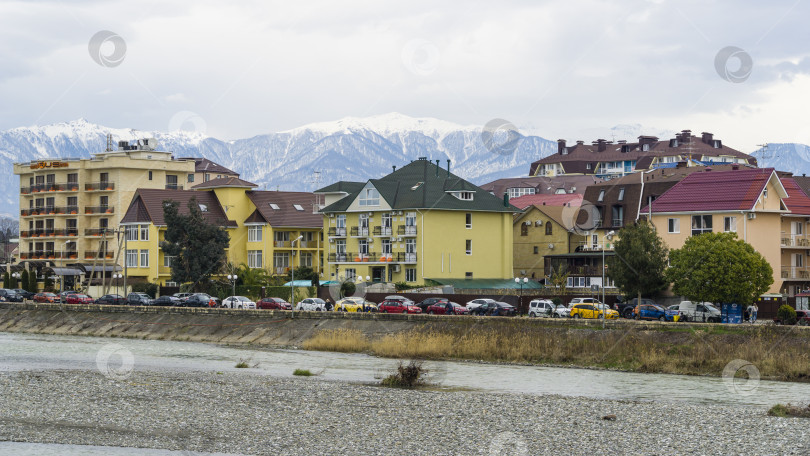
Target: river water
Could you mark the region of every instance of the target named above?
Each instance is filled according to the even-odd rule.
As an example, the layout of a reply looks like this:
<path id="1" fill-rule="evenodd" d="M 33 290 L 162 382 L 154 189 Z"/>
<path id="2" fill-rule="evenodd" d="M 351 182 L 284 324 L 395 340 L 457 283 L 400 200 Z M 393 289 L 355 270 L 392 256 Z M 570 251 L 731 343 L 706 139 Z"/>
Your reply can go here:
<path id="1" fill-rule="evenodd" d="M 317 374 L 321 379 L 364 383 L 376 382 L 395 368 L 399 361 L 366 355 L 279 349 L 260 349 L 187 342 L 0 333 L 0 371 L 73 369 L 109 371 L 126 373 L 127 369 L 182 371 L 226 371 L 289 377 L 296 368 L 307 369 Z M 744 406 L 763 409 L 778 403 L 796 402 L 800 398 L 810 397 L 810 384 L 658 374 L 643 374 L 584 369 L 531 366 L 501 365 L 446 361 L 428 361 L 423 364 L 429 372 L 429 380 L 440 388 L 522 393 L 540 395 L 550 394 L 624 400 L 667 401 Z M 81 454 L 64 445 L 38 446 L 34 444 L 0 443 L 0 454 Z M 234 365 L 243 360 L 251 367 L 238 370 Z M 128 455 L 127 449 L 118 449 L 107 454 Z M 172 452 L 153 453 L 169 455 L 176 454 Z"/>

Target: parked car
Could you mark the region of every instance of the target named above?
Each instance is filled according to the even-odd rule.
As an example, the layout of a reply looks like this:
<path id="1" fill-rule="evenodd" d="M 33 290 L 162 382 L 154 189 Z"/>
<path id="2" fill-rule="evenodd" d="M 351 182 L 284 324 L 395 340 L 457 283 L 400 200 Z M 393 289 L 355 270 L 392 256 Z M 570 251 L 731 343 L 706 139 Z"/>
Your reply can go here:
<path id="1" fill-rule="evenodd" d="M 65 299 L 67 304 L 89 304 L 93 303 L 93 299 L 89 296 L 85 294 L 75 293 L 67 295 Z"/>
<path id="2" fill-rule="evenodd" d="M 292 305 L 284 300 L 280 298 L 268 297 L 270 298 L 264 298 L 260 300 L 255 304 L 258 309 L 281 310 L 292 310 Z"/>
<path id="3" fill-rule="evenodd" d="M 148 306 L 152 304 L 153 300 L 150 296 L 145 293 L 141 292 L 133 292 L 128 294 L 127 299 L 127 304 L 130 305 L 144 306 Z"/>
<path id="4" fill-rule="evenodd" d="M 13 289 L 17 294 L 21 295 L 25 299 L 32 299 L 35 294 L 35 293 L 19 288 L 15 289 Z"/>
<path id="5" fill-rule="evenodd" d="M 48 292 L 40 292 L 33 295 L 33 300 L 36 302 L 49 303 L 53 303 L 58 302 L 59 298 L 56 294 Z"/>
<path id="6" fill-rule="evenodd" d="M 810 310 L 796 310 L 796 324 L 802 326 L 810 325 Z M 778 315 L 773 318 L 774 324 L 780 325 L 785 324 Z"/>
<path id="7" fill-rule="evenodd" d="M 412 301 L 386 300 L 379 304 L 379 311 L 382 313 L 399 313 L 418 314 L 422 313 L 421 309 L 418 306 L 414 305 Z"/>
<path id="8" fill-rule="evenodd" d="M 638 298 L 634 298 L 627 301 L 617 301 L 612 308 L 620 313 L 621 317 L 631 319 L 635 317 L 634 310 L 639 304 Z M 657 305 L 652 299 L 646 298 L 642 298 L 640 304 L 645 305 Z"/>
<path id="9" fill-rule="evenodd" d="M 485 298 L 477 298 L 479 299 L 474 299 L 466 303 L 466 306 L 468 310 L 472 313 L 474 313 L 472 311 L 481 306 L 488 303 L 497 302 L 493 299 Z"/>
<path id="10" fill-rule="evenodd" d="M 465 315 L 469 314 L 469 310 L 464 306 L 461 305 L 454 302 L 451 302 L 445 299 L 444 301 L 440 301 L 433 304 L 427 307 L 426 313 L 430 314 L 447 315 Z M 447 308 L 448 304 L 450 305 L 452 310 L 451 313 L 448 313 Z"/>
<path id="11" fill-rule="evenodd" d="M 58 296 L 60 302 L 67 302 L 67 297 L 72 294 L 77 294 L 78 292 L 74 290 L 66 290 L 59 293 Z"/>
<path id="12" fill-rule="evenodd" d="M 642 304 L 633 309 L 633 318 L 637 320 L 652 320 L 667 321 L 667 311 L 663 307 L 656 305 Z"/>
<path id="13" fill-rule="evenodd" d="M 183 303 L 184 306 L 191 307 L 217 307 L 217 300 L 209 295 L 205 293 L 194 293 L 186 299 Z"/>
<path id="14" fill-rule="evenodd" d="M 677 310 L 681 313 L 681 320 L 693 322 L 714 322 L 719 323 L 721 320 L 721 311 L 715 307 L 712 303 L 705 302 L 697 303 L 689 301 L 681 301 Z"/>
<path id="15" fill-rule="evenodd" d="M 516 308 L 513 306 L 504 302 L 492 301 L 477 307 L 470 311 L 471 314 L 481 316 L 485 315 L 494 316 L 516 316 Z"/>
<path id="16" fill-rule="evenodd" d="M 607 306 L 603 304 L 583 303 L 578 303 L 571 306 L 570 315 L 573 318 L 578 318 L 593 319 L 597 318 L 618 319 L 619 315 L 617 311 L 611 309 Z"/>
<path id="17" fill-rule="evenodd" d="M 108 294 L 100 297 L 95 300 L 95 304 L 106 305 L 123 305 L 127 304 L 127 300 L 125 297 L 115 294 Z"/>
<path id="18" fill-rule="evenodd" d="M 193 293 L 175 293 L 171 296 L 178 298 L 181 302 L 185 302 Z"/>
<path id="19" fill-rule="evenodd" d="M 365 312 L 376 312 L 378 309 L 376 304 L 366 300 L 362 297 L 346 297 L 335 303 L 334 309 L 335 311 L 354 312 L 362 312 L 365 307 Z"/>
<path id="20" fill-rule="evenodd" d="M 544 299 L 537 299 L 533 300 L 529 303 L 528 316 L 531 317 L 554 317 L 558 315 L 554 311 L 556 307 L 554 303 L 550 300 Z"/>
<path id="21" fill-rule="evenodd" d="M 416 305 L 421 309 L 423 313 L 427 312 L 429 307 L 435 304 L 441 303 L 445 304 L 450 301 L 446 298 L 438 297 L 432 297 L 425 299 L 417 304 Z"/>
<path id="22" fill-rule="evenodd" d="M 256 309 L 256 303 L 248 298 L 243 296 L 229 296 L 222 301 L 222 307 L 234 309 Z"/>
<path id="23" fill-rule="evenodd" d="M 180 298 L 173 296 L 165 295 L 157 298 L 153 300 L 152 305 L 157 306 L 173 306 L 178 307 L 182 305 L 182 302 Z"/>
<path id="24" fill-rule="evenodd" d="M 0 289 L 0 298 L 4 298 L 8 302 L 22 302 L 24 299 L 22 295 L 18 294 L 13 290 L 9 289 Z"/>
<path id="25" fill-rule="evenodd" d="M 326 302 L 319 298 L 306 298 L 296 304 L 295 310 L 304 311 L 326 311 Z"/>
<path id="26" fill-rule="evenodd" d="M 384 298 L 384 300 L 398 301 L 403 302 L 407 302 L 412 303 L 414 302 L 410 299 L 406 297 L 399 295 L 389 295 Z"/>

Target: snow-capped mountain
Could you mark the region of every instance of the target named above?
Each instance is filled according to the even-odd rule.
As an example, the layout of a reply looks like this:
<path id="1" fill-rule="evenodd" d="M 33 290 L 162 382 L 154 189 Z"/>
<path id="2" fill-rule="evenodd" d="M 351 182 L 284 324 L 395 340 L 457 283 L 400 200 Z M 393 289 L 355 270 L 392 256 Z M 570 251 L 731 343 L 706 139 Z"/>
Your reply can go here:
<path id="1" fill-rule="evenodd" d="M 90 123 L 83 119 L 51 125 L 15 128 L 0 133 L 0 163 L 7 171 L 0 179 L 0 188 L 5 196 L 0 199 L 0 212 L 16 216 L 18 212 L 19 178 L 11 173 L 12 163 L 51 158 L 83 158 L 105 150 L 107 133 L 112 134 L 114 141 L 154 137 L 158 139 L 159 149 L 172 151 L 176 157 L 203 156 L 240 173 L 242 178 L 267 189 L 310 191 L 340 180 L 363 181 L 384 176 L 395 166 L 399 167 L 419 157 L 440 160 L 443 168 L 451 159 L 451 171 L 480 185 L 498 178 L 527 175 L 531 162 L 556 151 L 556 143 L 537 136 L 520 136 L 513 151 L 491 152 L 484 143 L 481 126 L 464 126 L 432 118 L 414 118 L 394 113 L 365 118 L 346 118 L 332 122 L 315 123 L 290 130 L 231 141 L 225 141 L 198 133 L 185 131 L 161 132 L 106 127 Z M 496 133 L 494 142 L 499 145 L 507 134 Z"/>
<path id="2" fill-rule="evenodd" d="M 810 174 L 810 147 L 804 144 L 788 143 L 769 143 L 766 148 L 761 148 L 750 154 L 757 158 L 758 165 L 761 167 L 772 167 L 778 170 L 791 172 L 795 175 Z"/>

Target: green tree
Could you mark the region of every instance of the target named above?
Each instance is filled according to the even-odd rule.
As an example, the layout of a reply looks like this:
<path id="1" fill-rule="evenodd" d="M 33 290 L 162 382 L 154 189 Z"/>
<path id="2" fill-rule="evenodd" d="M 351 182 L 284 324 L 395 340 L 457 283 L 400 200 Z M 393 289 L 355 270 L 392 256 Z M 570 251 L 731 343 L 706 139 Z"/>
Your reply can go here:
<path id="1" fill-rule="evenodd" d="M 561 295 L 565 295 L 567 291 L 567 283 L 570 272 L 565 264 L 559 263 L 557 267 L 551 266 L 551 272 L 549 275 L 549 280 L 554 287 L 557 292 Z"/>
<path id="2" fill-rule="evenodd" d="M 688 238 L 683 247 L 670 251 L 670 266 L 666 272 L 666 276 L 673 285 L 673 292 L 696 302 L 707 301 L 717 303 L 735 302 L 744 305 L 751 304 L 773 284 L 773 271 L 770 265 L 759 252 L 755 251 L 751 245 L 737 238 L 735 233 L 705 233 Z"/>
<path id="3" fill-rule="evenodd" d="M 11 277 L 9 272 L 5 272 L 3 276 L 3 288 L 7 289 L 12 288 L 11 285 Z"/>
<path id="4" fill-rule="evenodd" d="M 269 276 L 266 270 L 261 268 L 251 268 L 243 263 L 237 268 L 235 272 L 238 278 L 238 283 L 249 287 L 260 286 L 266 286 Z"/>
<path id="5" fill-rule="evenodd" d="M 608 266 L 607 274 L 614 282 L 617 287 L 627 296 L 636 296 L 640 299 L 644 295 L 649 296 L 667 288 L 669 283 L 665 278 L 668 250 L 649 222 L 643 221 L 634 225 L 623 228 L 618 233 L 619 239 L 614 244 L 615 255 L 607 261 Z"/>
<path id="6" fill-rule="evenodd" d="M 192 288 L 196 288 L 201 282 L 207 281 L 210 276 L 221 270 L 226 260 L 226 254 L 225 250 L 229 244 L 229 236 L 225 230 L 206 221 L 195 198 L 191 198 L 188 204 L 188 214 L 180 214 L 179 205 L 176 201 L 163 201 L 164 218 L 167 228 L 161 247 L 166 255 L 175 256 L 171 269 L 172 281 L 179 283 L 193 282 Z"/>
<path id="7" fill-rule="evenodd" d="M 38 292 L 37 278 L 37 274 L 36 270 L 32 270 L 29 274 L 28 276 L 29 282 L 27 290 L 34 293 Z"/>
<path id="8" fill-rule="evenodd" d="M 24 269 L 19 280 L 19 287 L 27 291 L 31 291 L 29 288 L 30 285 L 29 276 L 28 270 Z"/>

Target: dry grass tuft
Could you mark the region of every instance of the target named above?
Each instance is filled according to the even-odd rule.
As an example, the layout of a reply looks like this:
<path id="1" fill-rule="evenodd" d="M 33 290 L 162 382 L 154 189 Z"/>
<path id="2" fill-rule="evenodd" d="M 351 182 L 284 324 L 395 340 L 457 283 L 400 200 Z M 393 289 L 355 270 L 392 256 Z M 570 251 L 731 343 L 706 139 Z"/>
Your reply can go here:
<path id="1" fill-rule="evenodd" d="M 336 330 L 327 330 L 319 331 L 312 337 L 303 343 L 303 348 L 307 350 L 313 350 L 343 352 L 361 352 L 369 350 L 371 345 L 369 340 L 360 330 L 346 329 L 338 329 Z"/>

